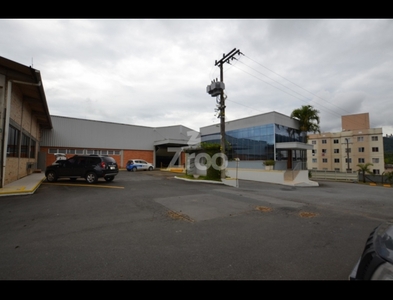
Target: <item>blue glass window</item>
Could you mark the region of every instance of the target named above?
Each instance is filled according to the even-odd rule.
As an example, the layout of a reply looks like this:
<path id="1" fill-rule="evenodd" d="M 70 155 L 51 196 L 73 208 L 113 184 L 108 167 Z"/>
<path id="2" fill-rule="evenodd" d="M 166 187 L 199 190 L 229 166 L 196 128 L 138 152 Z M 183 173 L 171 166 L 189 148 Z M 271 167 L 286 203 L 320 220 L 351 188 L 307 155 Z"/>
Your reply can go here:
<path id="1" fill-rule="evenodd" d="M 260 160 L 275 159 L 275 143 L 299 141 L 299 130 L 276 124 L 267 124 L 258 126 L 228 131 L 226 133 L 226 143 L 227 141 L 226 153 L 229 159 L 238 158 L 241 160 Z M 201 142 L 207 142 L 220 143 L 221 141 L 220 134 L 211 134 L 209 135 L 201 136 Z"/>

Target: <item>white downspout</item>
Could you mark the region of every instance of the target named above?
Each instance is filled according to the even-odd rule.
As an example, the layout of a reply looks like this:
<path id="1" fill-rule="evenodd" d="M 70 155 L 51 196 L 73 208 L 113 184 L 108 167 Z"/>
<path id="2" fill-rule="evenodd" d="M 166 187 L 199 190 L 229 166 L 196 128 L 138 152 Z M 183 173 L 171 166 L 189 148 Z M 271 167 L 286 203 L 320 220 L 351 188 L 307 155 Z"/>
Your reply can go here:
<path id="1" fill-rule="evenodd" d="M 5 177 L 5 171 L 7 154 L 8 140 L 9 128 L 10 108 L 11 102 L 11 98 L 12 82 L 8 80 L 7 84 L 7 88 L 6 105 L 6 109 L 4 129 L 4 135 L 3 152 L 3 156 L 2 175 L 3 173 L 1 186 L 4 187 Z"/>

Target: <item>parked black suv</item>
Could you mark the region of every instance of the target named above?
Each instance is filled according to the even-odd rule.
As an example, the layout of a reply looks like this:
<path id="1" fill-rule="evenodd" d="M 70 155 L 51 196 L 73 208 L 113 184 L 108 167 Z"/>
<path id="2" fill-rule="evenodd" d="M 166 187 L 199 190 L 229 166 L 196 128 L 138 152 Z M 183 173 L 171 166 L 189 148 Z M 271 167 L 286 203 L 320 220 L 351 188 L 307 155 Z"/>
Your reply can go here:
<path id="1" fill-rule="evenodd" d="M 76 155 L 68 159 L 56 161 L 54 164 L 46 167 L 45 175 L 48 182 L 55 182 L 59 178 L 69 178 L 74 181 L 78 178 L 85 178 L 88 183 L 96 183 L 99 178 L 103 178 L 107 181 L 112 181 L 119 172 L 118 165 L 113 157 L 102 155 Z"/>
<path id="2" fill-rule="evenodd" d="M 382 223 L 376 227 L 370 234 L 367 240 L 362 254 L 349 277 L 350 280 L 393 280 L 393 220 Z"/>

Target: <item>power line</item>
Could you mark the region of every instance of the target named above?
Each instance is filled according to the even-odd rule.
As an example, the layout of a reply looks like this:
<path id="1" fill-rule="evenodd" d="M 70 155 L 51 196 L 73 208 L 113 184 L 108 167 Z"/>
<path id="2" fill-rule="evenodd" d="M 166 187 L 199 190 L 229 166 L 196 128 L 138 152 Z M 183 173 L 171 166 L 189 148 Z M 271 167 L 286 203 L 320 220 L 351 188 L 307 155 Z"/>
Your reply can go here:
<path id="1" fill-rule="evenodd" d="M 308 103 L 313 100 L 311 99 L 310 99 L 286 86 L 264 74 L 257 70 L 238 60 L 240 62 L 244 65 L 258 73 L 281 85 L 287 89 L 309 100 L 308 102 L 303 99 L 299 98 L 294 95 L 287 92 L 275 86 L 270 83 L 265 81 L 258 77 L 242 69 L 237 66 L 233 65 L 232 66 L 253 77 L 285 93 L 302 101 L 306 103 Z M 293 82 L 287 79 L 275 72 L 266 67 L 245 55 L 243 53 L 243 57 L 244 56 L 277 75 L 305 91 L 313 95 L 314 95 L 322 100 L 331 104 L 342 110 L 348 114 L 350 114 L 349 112 L 342 108 L 331 103 L 325 99 L 324 99 L 313 93 L 305 89 Z M 342 114 L 341 114 L 326 107 L 319 103 L 316 103 L 317 105 L 323 107 L 325 111 L 326 110 L 332 114 L 342 117 Z M 228 101 L 229 101 L 245 106 L 245 105 L 236 102 L 228 99 Z M 360 124 L 359 122 L 355 120 L 352 124 Z"/>
<path id="2" fill-rule="evenodd" d="M 270 83 L 263 80 L 258 77 L 254 76 L 256 75 L 251 74 L 236 66 L 233 66 L 236 68 L 249 75 L 254 77 L 259 80 L 285 93 L 302 101 L 306 103 L 309 103 L 303 99 L 298 97 L 283 90 L 275 86 Z M 323 106 L 319 104 L 319 105 L 323 107 L 327 110 L 329 110 L 334 114 L 341 116 L 342 115 L 335 112 L 330 110 L 330 109 Z M 297 92 L 283 85 L 286 88 L 295 93 L 303 97 L 305 97 Z M 282 85 L 282 84 L 272 79 L 272 82 L 273 81 L 281 85 Z M 270 79 L 269 77 L 261 73 L 262 74 Z M 253 71 L 254 70 L 259 73 L 257 70 L 253 69 Z M 251 70 L 252 68 L 250 66 Z"/>
<path id="3" fill-rule="evenodd" d="M 263 67 L 273 73 L 296 86 L 309 93 L 324 101 L 328 102 L 332 105 L 333 105 L 347 113 L 349 113 L 349 112 L 342 108 L 330 102 L 325 99 L 322 98 L 316 94 L 310 91 L 309 91 L 302 87 L 290 80 L 271 70 L 265 66 L 259 63 L 245 55 L 243 55 L 247 58 Z"/>

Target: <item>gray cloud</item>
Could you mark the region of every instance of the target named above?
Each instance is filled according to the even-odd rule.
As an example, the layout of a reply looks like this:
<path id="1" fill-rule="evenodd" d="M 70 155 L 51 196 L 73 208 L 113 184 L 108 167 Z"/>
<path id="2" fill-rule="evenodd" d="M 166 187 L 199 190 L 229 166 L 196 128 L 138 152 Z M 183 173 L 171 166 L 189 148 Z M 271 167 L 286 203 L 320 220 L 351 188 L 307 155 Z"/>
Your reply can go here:
<path id="1" fill-rule="evenodd" d="M 384 134 L 393 134 L 393 123 L 391 101 L 393 94 L 393 75 L 391 71 L 393 64 L 393 20 L 388 19 L 153 19 L 0 19 L 1 56 L 40 70 L 43 78 L 50 114 L 147 126 L 163 126 L 181 124 L 196 130 L 203 126 L 220 122 L 214 114 L 215 100 L 206 93 L 206 85 L 221 75 L 215 62 L 235 47 L 245 54 L 224 67 L 224 79 L 227 97 L 227 119 L 234 119 L 271 111 L 276 111 L 289 115 L 292 110 L 306 104 L 312 105 L 320 111 L 321 127 L 324 131 L 341 130 L 341 115 L 354 113 L 369 112 L 372 127 L 383 127 Z"/>

